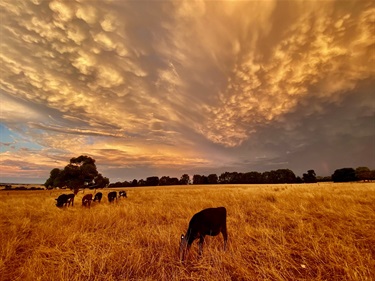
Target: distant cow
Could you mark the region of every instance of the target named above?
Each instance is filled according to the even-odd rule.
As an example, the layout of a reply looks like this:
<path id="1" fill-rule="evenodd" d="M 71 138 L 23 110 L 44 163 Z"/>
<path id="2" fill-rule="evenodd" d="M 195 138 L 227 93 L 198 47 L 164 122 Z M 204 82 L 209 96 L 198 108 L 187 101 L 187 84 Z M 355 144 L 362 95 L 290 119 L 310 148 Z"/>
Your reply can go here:
<path id="1" fill-rule="evenodd" d="M 100 203 L 102 198 L 102 194 L 103 193 L 99 192 L 97 193 L 96 193 L 93 200 L 94 202 L 97 201 Z"/>
<path id="2" fill-rule="evenodd" d="M 71 202 L 73 207 L 74 198 L 74 194 L 62 194 L 56 199 L 55 200 L 57 201 L 56 204 L 57 207 L 63 207 L 69 205 L 69 207 Z"/>
<path id="3" fill-rule="evenodd" d="M 111 202 L 112 202 L 116 199 L 117 202 L 117 192 L 115 191 L 111 191 L 113 192 L 109 192 L 108 195 L 108 201 Z"/>
<path id="4" fill-rule="evenodd" d="M 92 199 L 92 194 L 86 194 L 82 199 L 82 206 L 89 207 L 90 207 Z"/>
<path id="5" fill-rule="evenodd" d="M 193 241 L 199 238 L 199 255 L 202 255 L 203 245 L 204 239 L 206 235 L 215 236 L 221 232 L 224 238 L 224 250 L 226 249 L 227 239 L 228 239 L 226 221 L 227 212 L 225 207 L 220 207 L 216 208 L 211 208 L 205 209 L 195 214 L 190 221 L 188 229 L 185 235 L 181 234 L 180 249 L 180 259 L 182 262 L 185 258 L 190 248 Z"/>
<path id="6" fill-rule="evenodd" d="M 126 191 L 119 191 L 119 197 L 123 197 L 127 198 L 127 194 Z"/>

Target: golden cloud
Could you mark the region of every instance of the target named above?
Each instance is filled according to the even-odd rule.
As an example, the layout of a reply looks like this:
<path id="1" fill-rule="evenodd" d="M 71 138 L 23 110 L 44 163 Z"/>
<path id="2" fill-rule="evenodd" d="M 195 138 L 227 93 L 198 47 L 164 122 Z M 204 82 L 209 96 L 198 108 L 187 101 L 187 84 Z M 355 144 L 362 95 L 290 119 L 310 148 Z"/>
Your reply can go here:
<path id="1" fill-rule="evenodd" d="M 110 153 L 114 160 L 116 152 L 128 159 L 154 165 L 187 165 L 188 162 L 209 165 L 215 162 L 231 161 L 231 157 L 205 152 L 208 144 L 216 143 L 220 147 L 239 147 L 261 129 L 293 112 L 311 96 L 316 97 L 316 103 L 309 108 L 310 112 L 322 110 L 326 102 L 339 103 L 361 80 L 374 78 L 374 4 L 366 1 L 349 1 L 341 7 L 334 1 L 219 1 L 151 1 L 148 7 L 132 1 L 15 1 L 5 0 L 0 3 L 2 12 L 0 65 L 1 63 L 0 88 L 7 101 L 1 112 L 3 123 L 20 122 L 29 119 L 27 135 L 39 144 L 60 150 L 67 154 L 95 153 L 96 157 Z M 163 148 L 155 151 L 160 144 Z M 128 144 L 123 147 L 120 142 Z"/>

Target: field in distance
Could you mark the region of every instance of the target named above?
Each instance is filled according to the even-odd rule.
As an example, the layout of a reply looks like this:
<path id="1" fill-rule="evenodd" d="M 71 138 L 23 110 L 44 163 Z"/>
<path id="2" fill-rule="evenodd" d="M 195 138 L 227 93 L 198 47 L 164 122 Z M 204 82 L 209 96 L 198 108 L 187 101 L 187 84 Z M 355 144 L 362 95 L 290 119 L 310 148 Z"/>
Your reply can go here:
<path id="1" fill-rule="evenodd" d="M 0 280 L 200 280 L 375 280 L 375 183 L 347 183 L 339 184 L 327 183 L 323 184 L 279 185 L 233 185 L 152 187 L 125 189 L 129 198 L 123 198 L 112 204 L 108 203 L 107 196 L 109 190 L 103 188 L 103 199 L 101 203 L 93 202 L 90 209 L 81 207 L 82 191 L 77 195 L 73 207 L 58 209 L 55 205 L 57 195 L 71 191 L 0 191 Z M 194 242 L 187 261 L 182 264 L 177 257 L 180 235 L 186 231 L 190 218 L 203 208 L 225 206 L 228 213 L 227 221 L 229 238 L 227 251 L 222 251 L 223 239 L 222 235 L 214 237 L 206 236 L 202 257 L 198 258 L 198 242 Z M 84 194 L 93 193 L 93 190 L 85 190 Z"/>

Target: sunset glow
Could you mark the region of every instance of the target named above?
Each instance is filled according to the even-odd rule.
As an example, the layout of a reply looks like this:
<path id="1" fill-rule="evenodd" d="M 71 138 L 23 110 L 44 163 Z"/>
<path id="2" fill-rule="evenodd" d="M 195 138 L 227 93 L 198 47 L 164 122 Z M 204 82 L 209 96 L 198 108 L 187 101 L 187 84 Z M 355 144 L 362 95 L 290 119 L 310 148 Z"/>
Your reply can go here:
<path id="1" fill-rule="evenodd" d="M 3 0 L 0 4 L 1 21 L 0 30 L 0 144 L 0 182 L 44 182 L 53 168 L 63 168 L 71 158 L 84 154 L 96 159 L 99 171 L 112 182 L 144 178 L 150 176 L 220 173 L 227 171 L 262 171 L 288 167 L 298 175 L 313 168 L 319 176 L 331 175 L 337 168 L 365 166 L 375 169 L 375 46 L 375 1 L 167 1 L 113 1 Z"/>

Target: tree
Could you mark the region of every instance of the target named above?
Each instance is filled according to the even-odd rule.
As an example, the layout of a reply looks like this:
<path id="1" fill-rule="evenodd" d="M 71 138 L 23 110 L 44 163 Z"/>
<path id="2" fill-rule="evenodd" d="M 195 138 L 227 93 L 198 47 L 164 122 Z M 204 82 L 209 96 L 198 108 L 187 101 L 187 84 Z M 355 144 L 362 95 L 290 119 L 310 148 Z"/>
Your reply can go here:
<path id="1" fill-rule="evenodd" d="M 234 172 L 223 172 L 219 177 L 218 182 L 221 184 L 237 184 L 242 183 L 242 173 Z"/>
<path id="2" fill-rule="evenodd" d="M 208 182 L 208 178 L 206 176 L 202 175 L 194 175 L 193 178 L 193 184 L 207 184 Z"/>
<path id="3" fill-rule="evenodd" d="M 330 176 L 317 176 L 317 182 L 328 182 L 332 181 L 332 177 Z"/>
<path id="4" fill-rule="evenodd" d="M 210 174 L 207 179 L 208 180 L 208 184 L 217 184 L 218 182 L 218 176 L 215 174 Z"/>
<path id="5" fill-rule="evenodd" d="M 150 177 L 146 178 L 146 186 L 157 186 L 159 183 L 159 177 L 155 176 Z"/>
<path id="6" fill-rule="evenodd" d="M 367 167 L 357 167 L 355 171 L 356 178 L 359 180 L 367 181 L 371 180 L 371 170 Z"/>
<path id="7" fill-rule="evenodd" d="M 165 185 L 169 185 L 169 183 L 170 177 L 168 176 L 162 176 L 159 181 L 159 185 L 161 186 Z"/>
<path id="8" fill-rule="evenodd" d="M 196 174 L 194 175 L 193 176 L 193 184 L 200 184 L 201 182 L 201 175 Z"/>
<path id="9" fill-rule="evenodd" d="M 296 181 L 296 177 L 294 173 L 294 172 L 289 169 L 279 169 L 277 170 L 276 171 L 276 183 L 295 183 Z"/>
<path id="10" fill-rule="evenodd" d="M 59 175 L 61 172 L 61 170 L 57 168 L 55 168 L 51 170 L 50 175 L 50 176 L 46 181 L 44 185 L 47 188 L 51 187 L 56 186 L 58 185 L 56 181 L 56 184 L 54 184 L 54 183 L 59 176 Z"/>
<path id="11" fill-rule="evenodd" d="M 266 171 L 262 173 L 262 183 L 268 184 L 272 183 L 276 183 L 275 175 L 275 171 Z"/>
<path id="12" fill-rule="evenodd" d="M 304 182 L 301 177 L 297 176 L 296 178 L 296 182 L 294 182 L 299 184 Z"/>
<path id="13" fill-rule="evenodd" d="M 169 185 L 179 185 L 179 179 L 175 177 L 171 177 L 173 178 L 170 178 L 169 183 Z"/>
<path id="14" fill-rule="evenodd" d="M 94 183 L 95 181 L 95 183 L 88 187 L 93 188 L 103 188 L 109 185 L 109 179 L 106 177 L 104 177 L 99 173 L 97 177 L 96 176 Z"/>
<path id="15" fill-rule="evenodd" d="M 169 176 L 165 176 L 161 177 L 159 181 L 159 185 L 179 185 L 179 181 L 178 178 L 174 177 L 170 178 Z"/>
<path id="16" fill-rule="evenodd" d="M 355 181 L 357 180 L 355 172 L 356 171 L 352 168 L 341 168 L 343 169 L 339 169 L 335 170 L 334 174 L 332 174 L 332 180 L 335 182 L 346 182 Z"/>
<path id="17" fill-rule="evenodd" d="M 109 184 L 109 179 L 105 177 L 98 173 L 95 163 L 95 159 L 84 155 L 78 156 L 80 157 L 70 159 L 70 163 L 61 170 L 57 168 L 52 169 L 50 173 L 50 177 L 46 181 L 44 185 L 47 187 L 51 186 L 54 187 L 61 187 L 66 186 L 78 192 L 79 188 L 83 188 L 91 186 L 103 187 Z"/>
<path id="18" fill-rule="evenodd" d="M 315 183 L 317 182 L 316 175 L 315 171 L 313 170 L 308 170 L 306 175 L 306 173 L 303 174 L 303 181 L 306 183 Z"/>
<path id="19" fill-rule="evenodd" d="M 183 174 L 180 179 L 180 184 L 182 185 L 186 185 L 190 184 L 190 178 L 188 174 Z"/>
<path id="20" fill-rule="evenodd" d="M 244 183 L 249 184 L 257 184 L 261 183 L 262 179 L 262 174 L 258 172 L 253 171 L 251 172 L 246 173 L 243 175 Z"/>
<path id="21" fill-rule="evenodd" d="M 267 171 L 262 173 L 262 183 L 270 184 L 283 183 L 296 183 L 297 179 L 294 173 L 294 172 L 289 169 L 279 169 L 277 170 Z"/>
<path id="22" fill-rule="evenodd" d="M 220 184 L 229 184 L 231 180 L 232 179 L 231 174 L 230 172 L 225 172 L 220 175 L 218 180 Z"/>
<path id="23" fill-rule="evenodd" d="M 133 179 L 132 183 L 131 181 L 131 186 L 133 187 L 140 186 L 144 186 L 146 185 L 146 181 L 142 179 L 141 178 L 138 182 L 137 179 Z"/>

